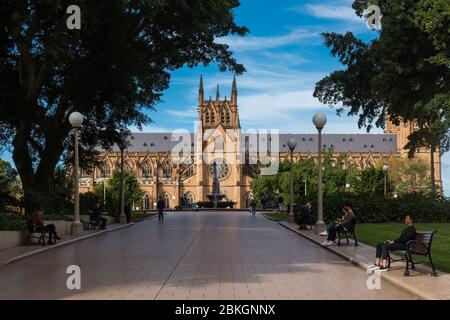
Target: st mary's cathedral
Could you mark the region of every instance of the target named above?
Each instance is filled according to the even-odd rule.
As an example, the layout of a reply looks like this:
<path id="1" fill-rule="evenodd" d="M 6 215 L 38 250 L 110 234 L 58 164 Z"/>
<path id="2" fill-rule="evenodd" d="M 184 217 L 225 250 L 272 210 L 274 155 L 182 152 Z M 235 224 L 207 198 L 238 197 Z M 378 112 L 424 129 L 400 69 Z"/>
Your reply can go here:
<path id="1" fill-rule="evenodd" d="M 213 181 L 212 162 L 218 162 L 218 176 L 220 183 L 220 189 L 226 201 L 235 202 L 237 208 L 248 208 L 252 193 L 250 182 L 262 173 L 258 165 L 263 155 L 281 161 L 291 156 L 286 142 L 293 137 L 298 142 L 293 154 L 294 161 L 307 158 L 317 159 L 318 145 L 317 134 L 294 134 L 260 135 L 256 133 L 246 133 L 242 130 L 239 115 L 237 83 L 234 77 L 230 99 L 221 99 L 218 85 L 215 98 L 205 99 L 203 81 L 201 77 L 198 94 L 198 121 L 197 132 L 186 134 L 182 140 L 174 139 L 174 133 L 133 133 L 129 138 L 129 145 L 124 152 L 124 168 L 137 177 L 144 193 L 141 203 L 135 204 L 135 209 L 140 208 L 145 210 L 154 209 L 157 198 L 162 197 L 165 201 L 167 208 L 174 208 L 180 204 L 180 198 L 185 197 L 190 203 L 206 201 L 206 195 L 211 193 Z M 383 165 L 390 157 L 407 157 L 407 152 L 404 148 L 408 141 L 408 137 L 414 128 L 411 124 L 394 125 L 388 121 L 384 134 L 323 134 L 323 148 L 332 150 L 335 157 L 346 154 L 346 166 L 356 166 L 360 168 Z M 101 165 L 90 173 L 81 173 L 80 191 L 85 192 L 91 190 L 97 184 L 103 182 L 112 175 L 113 170 L 120 168 L 121 153 L 117 146 L 100 154 Z M 441 167 L 440 156 L 437 152 L 435 156 L 435 171 L 437 184 L 441 184 Z M 430 159 L 430 151 L 422 150 L 415 155 L 428 163 Z M 178 156 L 178 149 L 183 149 L 184 154 L 182 158 Z M 249 153 L 253 155 L 256 161 L 249 161 Z M 216 156 L 219 153 L 223 155 L 219 162 Z M 264 142 L 269 148 L 260 149 Z M 258 146 L 255 152 L 251 152 L 254 146 Z"/>

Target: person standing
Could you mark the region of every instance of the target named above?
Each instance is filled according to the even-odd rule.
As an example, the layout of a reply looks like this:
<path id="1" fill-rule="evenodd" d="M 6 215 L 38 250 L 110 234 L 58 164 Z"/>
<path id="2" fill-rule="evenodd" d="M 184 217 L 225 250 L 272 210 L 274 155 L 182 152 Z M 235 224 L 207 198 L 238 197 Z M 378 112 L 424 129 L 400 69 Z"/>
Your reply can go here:
<path id="1" fill-rule="evenodd" d="M 257 202 L 255 197 L 253 197 L 251 201 L 251 211 L 252 215 L 255 215 L 256 211 Z"/>
<path id="2" fill-rule="evenodd" d="M 307 229 L 307 225 L 312 225 L 314 222 L 314 214 L 311 202 L 307 201 L 305 205 L 301 208 L 300 213 L 299 221 L 298 222 L 299 226 L 298 230 L 305 230 Z"/>
<path id="3" fill-rule="evenodd" d="M 279 195 L 277 200 L 280 213 L 281 212 L 283 212 L 283 203 L 284 201 L 282 196 L 280 195 Z"/>
<path id="4" fill-rule="evenodd" d="M 164 219 L 164 216 L 165 202 L 161 196 L 157 203 L 158 214 L 158 218 L 160 221 Z"/>
<path id="5" fill-rule="evenodd" d="M 265 194 L 264 193 L 261 199 L 262 210 L 264 211 L 266 210 L 267 198 Z"/>

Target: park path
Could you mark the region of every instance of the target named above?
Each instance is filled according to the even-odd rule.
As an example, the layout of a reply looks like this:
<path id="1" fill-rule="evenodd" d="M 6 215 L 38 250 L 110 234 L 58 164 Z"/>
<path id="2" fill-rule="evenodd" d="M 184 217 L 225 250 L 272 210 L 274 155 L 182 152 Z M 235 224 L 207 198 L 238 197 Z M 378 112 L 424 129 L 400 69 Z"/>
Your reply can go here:
<path id="1" fill-rule="evenodd" d="M 367 274 L 331 252 L 293 233 L 274 222 L 259 215 L 253 216 L 245 212 L 182 212 L 168 214 L 163 222 L 152 219 L 115 232 L 107 233 L 24 259 L 0 268 L 0 299 L 413 299 L 413 297 L 383 281 L 380 290 L 369 290 L 366 285 Z M 68 290 L 66 286 L 66 268 L 70 265 L 78 265 L 81 269 L 81 290 Z"/>

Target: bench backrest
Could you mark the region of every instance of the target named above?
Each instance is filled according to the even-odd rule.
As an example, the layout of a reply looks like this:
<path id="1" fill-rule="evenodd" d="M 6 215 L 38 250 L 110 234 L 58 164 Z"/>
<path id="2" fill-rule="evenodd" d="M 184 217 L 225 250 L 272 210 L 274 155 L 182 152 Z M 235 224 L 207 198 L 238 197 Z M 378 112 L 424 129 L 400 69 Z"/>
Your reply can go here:
<path id="1" fill-rule="evenodd" d="M 348 225 L 344 227 L 346 227 L 347 231 L 348 230 L 352 232 L 354 232 L 356 224 L 357 224 L 357 219 L 355 215 L 350 221 Z"/>
<path id="2" fill-rule="evenodd" d="M 437 232 L 435 231 L 426 231 L 422 232 L 417 232 L 415 237 L 415 241 L 411 249 L 415 252 L 425 254 L 431 251 L 431 246 L 434 234 Z"/>
<path id="3" fill-rule="evenodd" d="M 34 221 L 33 223 L 32 219 L 28 218 L 27 221 L 27 228 L 29 232 L 34 232 L 35 228 Z"/>

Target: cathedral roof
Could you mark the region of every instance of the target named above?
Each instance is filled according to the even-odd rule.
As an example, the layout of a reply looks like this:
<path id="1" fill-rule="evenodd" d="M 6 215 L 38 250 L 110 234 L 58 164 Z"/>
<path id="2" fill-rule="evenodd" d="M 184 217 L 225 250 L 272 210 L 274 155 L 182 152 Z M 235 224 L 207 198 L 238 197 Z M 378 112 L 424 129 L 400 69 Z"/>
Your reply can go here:
<path id="1" fill-rule="evenodd" d="M 323 134 L 322 143 L 325 149 L 331 148 L 336 152 L 352 152 L 357 153 L 362 152 L 366 153 L 370 152 L 383 153 L 397 153 L 397 139 L 396 134 Z M 171 141 L 172 133 L 169 132 L 165 133 L 133 133 L 128 140 L 130 145 L 127 149 L 128 152 L 170 152 L 175 146 L 179 144 L 179 141 Z M 297 141 L 297 145 L 295 152 L 317 152 L 317 134 L 279 134 L 279 151 L 284 152 L 289 151 L 286 143 L 293 136 Z M 242 146 L 244 146 L 245 136 L 249 137 L 248 141 L 251 149 L 254 143 L 258 143 L 258 137 L 253 134 L 244 134 L 242 136 Z M 195 140 L 193 133 L 190 133 L 190 141 L 186 142 L 184 147 L 189 149 L 189 142 L 191 145 L 191 150 L 194 150 L 193 144 Z M 267 145 L 267 150 L 270 151 L 272 142 L 260 140 Z M 119 148 L 114 145 L 113 151 L 118 152 Z M 267 136 L 268 141 L 271 136 Z"/>

